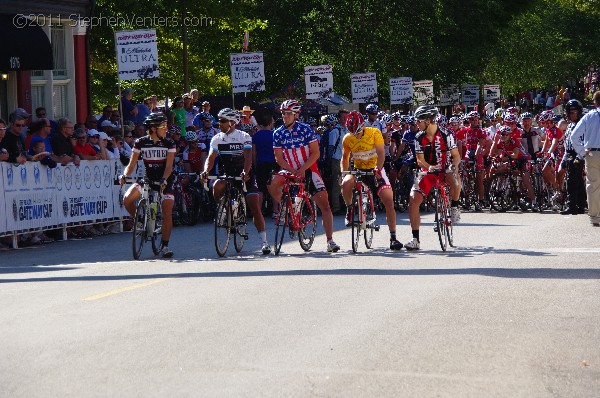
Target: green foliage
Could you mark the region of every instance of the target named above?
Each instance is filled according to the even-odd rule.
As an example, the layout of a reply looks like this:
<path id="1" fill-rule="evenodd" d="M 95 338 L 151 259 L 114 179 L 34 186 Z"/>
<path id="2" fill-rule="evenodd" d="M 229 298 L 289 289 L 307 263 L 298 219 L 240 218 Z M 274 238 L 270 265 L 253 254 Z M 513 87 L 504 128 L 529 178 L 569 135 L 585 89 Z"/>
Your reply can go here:
<path id="1" fill-rule="evenodd" d="M 441 0 L 414 1 L 354 0 L 282 0 L 275 2 L 264 0 L 193 2 L 189 0 L 156 0 L 150 3 L 128 0 L 97 0 L 95 14 L 106 16 L 166 16 L 180 21 L 183 7 L 187 15 L 201 20 L 200 26 L 187 27 L 190 88 L 198 88 L 202 94 L 223 95 L 230 93 L 229 53 L 241 51 L 244 30 L 250 31 L 250 51 L 264 51 L 267 93 L 248 93 L 252 99 L 259 100 L 303 76 L 304 65 L 332 64 L 336 91 L 350 97 L 350 73 L 377 72 L 381 103 L 388 103 L 388 80 L 393 77 L 410 76 L 415 80 L 432 79 L 436 86 L 454 83 L 501 84 L 505 93 L 514 93 L 533 87 L 550 87 L 566 83 L 566 79 L 581 76 L 587 65 L 600 59 L 600 47 L 589 44 L 600 34 L 600 13 L 585 0 Z M 175 96 L 183 93 L 182 30 L 180 26 L 139 26 L 123 23 L 115 27 L 93 27 L 91 37 L 94 110 L 98 110 L 106 103 L 116 102 L 116 69 L 114 49 L 114 30 L 156 28 L 161 78 L 125 82 L 141 95 Z"/>

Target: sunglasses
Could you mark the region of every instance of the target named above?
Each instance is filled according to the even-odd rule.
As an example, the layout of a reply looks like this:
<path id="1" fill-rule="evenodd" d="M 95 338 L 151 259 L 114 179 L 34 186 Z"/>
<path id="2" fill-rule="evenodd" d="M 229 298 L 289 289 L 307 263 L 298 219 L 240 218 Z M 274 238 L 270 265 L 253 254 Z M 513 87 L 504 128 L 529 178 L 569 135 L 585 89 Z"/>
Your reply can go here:
<path id="1" fill-rule="evenodd" d="M 26 125 L 24 124 L 16 124 L 15 122 L 14 126 L 17 127 L 23 127 Z"/>
<path id="2" fill-rule="evenodd" d="M 422 119 L 418 119 L 417 118 L 416 123 L 422 123 L 426 120 Z"/>
<path id="3" fill-rule="evenodd" d="M 292 115 L 296 113 L 292 111 L 282 111 L 282 113 L 281 111 L 282 115 Z"/>
<path id="4" fill-rule="evenodd" d="M 219 123 L 224 123 L 222 124 L 229 122 L 229 120 L 223 119 L 219 119 Z"/>

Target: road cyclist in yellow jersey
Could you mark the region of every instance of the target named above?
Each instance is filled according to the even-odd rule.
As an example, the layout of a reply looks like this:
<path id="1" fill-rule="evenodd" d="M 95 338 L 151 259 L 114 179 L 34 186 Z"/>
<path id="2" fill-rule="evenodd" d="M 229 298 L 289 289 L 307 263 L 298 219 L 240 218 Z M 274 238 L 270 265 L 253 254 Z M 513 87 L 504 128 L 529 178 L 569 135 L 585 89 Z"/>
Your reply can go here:
<path id="1" fill-rule="evenodd" d="M 351 155 L 354 160 L 354 168 L 363 171 L 374 171 L 374 176 L 365 176 L 364 180 L 369 186 L 372 192 L 377 194 L 385 206 L 387 223 L 390 231 L 390 249 L 399 250 L 404 246 L 396 239 L 396 214 L 393 202 L 393 194 L 389 180 L 383 167 L 385 160 L 385 145 L 381 131 L 373 127 L 365 127 L 364 117 L 358 112 L 354 111 L 349 113 L 346 119 L 346 127 L 349 131 L 345 136 L 342 142 L 342 154 L 341 167 L 342 173 L 349 170 Z M 356 184 L 356 178 L 348 173 L 342 181 L 342 195 L 347 208 L 345 226 L 349 226 L 352 221 L 352 216 L 351 212 L 353 192 Z"/>

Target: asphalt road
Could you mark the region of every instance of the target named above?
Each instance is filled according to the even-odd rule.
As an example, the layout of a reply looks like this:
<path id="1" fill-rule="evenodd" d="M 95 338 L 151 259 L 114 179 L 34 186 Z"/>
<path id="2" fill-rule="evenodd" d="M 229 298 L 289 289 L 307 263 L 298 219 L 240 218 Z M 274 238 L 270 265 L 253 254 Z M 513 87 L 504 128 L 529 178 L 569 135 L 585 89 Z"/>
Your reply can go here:
<path id="1" fill-rule="evenodd" d="M 337 217 L 335 239 L 343 248 L 337 254 L 327 254 L 321 229 L 311 252 L 303 253 L 297 242 L 287 239 L 280 257 L 260 255 L 259 239 L 253 228 L 240 256 L 230 247 L 228 258 L 217 258 L 213 245 L 212 225 L 176 228 L 170 244 L 176 258 L 166 261 L 152 257 L 150 247 L 144 247 L 145 261 L 132 261 L 129 233 L 0 253 L 0 397 L 354 397 L 383 396 L 500 397 L 599 397 L 600 389 L 600 229 L 589 226 L 586 216 L 562 216 L 555 214 L 463 214 L 461 225 L 455 228 L 456 248 L 442 254 L 432 228 L 432 215 L 425 215 L 421 233 L 422 251 L 389 252 L 387 226 L 375 235 L 374 249 L 351 253 L 349 230 L 343 228 L 343 217 Z M 398 236 L 405 243 L 411 236 L 405 214 L 398 217 Z M 268 220 L 268 237 L 273 238 L 272 220 Z"/>

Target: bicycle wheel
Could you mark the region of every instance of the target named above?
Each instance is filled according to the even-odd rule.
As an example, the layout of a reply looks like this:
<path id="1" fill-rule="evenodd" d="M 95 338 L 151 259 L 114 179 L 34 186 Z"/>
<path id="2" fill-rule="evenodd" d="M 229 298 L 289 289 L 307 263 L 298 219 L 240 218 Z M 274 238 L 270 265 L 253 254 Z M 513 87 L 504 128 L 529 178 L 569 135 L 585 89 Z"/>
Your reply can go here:
<path id="1" fill-rule="evenodd" d="M 274 248 L 275 255 L 279 255 L 281 248 L 286 227 L 288 223 L 289 203 L 288 196 L 283 194 L 280 204 L 280 211 L 278 216 L 276 219 L 276 226 Z"/>
<path id="2" fill-rule="evenodd" d="M 162 233 L 162 213 L 161 206 L 162 205 L 158 204 L 154 223 L 155 221 L 154 231 L 151 237 L 150 236 L 152 250 L 155 255 L 158 255 L 160 251 L 160 244 Z"/>
<path id="3" fill-rule="evenodd" d="M 446 216 L 445 225 L 445 233 L 447 238 L 448 244 L 452 247 L 456 247 L 454 246 L 453 235 L 453 225 L 450 214 L 450 210 L 448 200 L 448 198 L 446 198 L 445 203 Z"/>
<path id="4" fill-rule="evenodd" d="M 351 212 L 352 228 L 352 248 L 354 253 L 356 253 L 358 249 L 358 244 L 360 239 L 360 235 L 362 224 L 362 209 L 360 205 L 360 192 L 355 191 L 353 195 L 352 208 Z"/>
<path id="5" fill-rule="evenodd" d="M 146 231 L 147 218 L 146 217 L 146 202 L 143 198 L 138 204 L 135 214 L 133 222 L 132 235 L 132 241 L 133 255 L 134 259 L 139 260 L 141 255 L 142 249 L 147 236 Z"/>
<path id="6" fill-rule="evenodd" d="M 238 207 L 236 212 L 234 226 L 235 224 L 234 237 L 234 244 L 235 248 L 238 253 L 243 249 L 244 243 L 247 238 L 247 223 L 246 202 L 244 196 L 240 194 L 237 199 L 238 203 Z"/>
<path id="7" fill-rule="evenodd" d="M 182 224 L 192 226 L 197 223 L 198 219 L 199 206 L 198 202 L 197 193 L 190 189 L 183 192 L 182 197 L 182 201 L 185 209 L 184 209 L 182 217 Z"/>
<path id="8" fill-rule="evenodd" d="M 443 251 L 446 251 L 448 244 L 446 232 L 446 225 L 447 210 L 442 195 L 438 189 L 435 189 L 435 219 L 436 227 L 439 239 L 440 245 Z"/>
<path id="9" fill-rule="evenodd" d="M 313 199 L 308 197 L 304 197 L 300 206 L 300 227 L 298 234 L 299 241 L 301 248 L 305 251 L 309 251 L 314 241 L 316 234 L 316 221 L 315 204 Z"/>
<path id="10" fill-rule="evenodd" d="M 230 222 L 230 210 L 229 201 L 226 194 L 220 198 L 218 204 L 214 222 L 215 228 L 215 247 L 218 255 L 221 257 L 225 256 L 228 247 L 230 236 L 230 230 L 229 226 Z"/>
<path id="11" fill-rule="evenodd" d="M 365 216 L 367 221 L 367 226 L 363 233 L 364 237 L 365 246 L 370 249 L 372 246 L 374 231 L 374 222 L 375 214 L 373 206 L 373 196 L 370 190 L 367 193 L 367 199 Z M 365 206 L 365 204 L 362 205 Z"/>
<path id="12" fill-rule="evenodd" d="M 491 208 L 499 212 L 505 212 L 513 207 L 515 190 L 514 183 L 506 174 L 497 174 L 492 177 L 492 181 L 490 184 L 490 204 Z"/>

